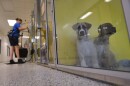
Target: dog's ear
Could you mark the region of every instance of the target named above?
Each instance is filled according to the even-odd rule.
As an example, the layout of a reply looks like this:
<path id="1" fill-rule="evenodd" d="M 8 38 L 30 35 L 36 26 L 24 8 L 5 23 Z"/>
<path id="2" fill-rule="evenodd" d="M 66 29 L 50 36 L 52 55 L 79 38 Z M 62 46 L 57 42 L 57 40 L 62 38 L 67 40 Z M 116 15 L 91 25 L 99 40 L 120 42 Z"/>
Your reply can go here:
<path id="1" fill-rule="evenodd" d="M 72 27 L 75 31 L 79 26 L 79 23 L 77 23 L 73 25 Z"/>
<path id="2" fill-rule="evenodd" d="M 85 22 L 83 23 L 87 29 L 90 29 L 92 25 L 92 24 Z"/>

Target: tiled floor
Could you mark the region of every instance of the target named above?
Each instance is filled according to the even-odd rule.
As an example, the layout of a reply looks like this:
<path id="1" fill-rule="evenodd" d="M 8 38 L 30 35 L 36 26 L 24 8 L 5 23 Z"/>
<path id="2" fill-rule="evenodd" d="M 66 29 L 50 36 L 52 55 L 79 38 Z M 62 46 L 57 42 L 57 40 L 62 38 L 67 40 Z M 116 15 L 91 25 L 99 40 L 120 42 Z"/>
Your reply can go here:
<path id="1" fill-rule="evenodd" d="M 88 79 L 73 75 L 59 71 L 48 68 L 38 65 L 30 63 L 21 64 L 17 64 L 9 65 L 2 63 L 0 63 L 0 86 L 110 86 L 112 85 L 108 85 L 100 82 L 94 81 Z"/>

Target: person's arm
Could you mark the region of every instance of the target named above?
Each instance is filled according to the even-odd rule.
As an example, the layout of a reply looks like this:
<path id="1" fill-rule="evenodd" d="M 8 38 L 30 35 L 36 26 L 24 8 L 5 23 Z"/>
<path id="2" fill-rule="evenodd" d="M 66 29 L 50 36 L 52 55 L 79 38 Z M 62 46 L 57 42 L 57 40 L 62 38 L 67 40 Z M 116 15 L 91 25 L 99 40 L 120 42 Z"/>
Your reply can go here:
<path id="1" fill-rule="evenodd" d="M 27 27 L 19 27 L 19 30 L 21 31 L 24 30 L 29 28 Z"/>
<path id="2" fill-rule="evenodd" d="M 16 23 L 15 27 L 18 28 L 19 31 L 21 31 L 29 28 L 27 26 L 21 27 L 19 23 Z"/>

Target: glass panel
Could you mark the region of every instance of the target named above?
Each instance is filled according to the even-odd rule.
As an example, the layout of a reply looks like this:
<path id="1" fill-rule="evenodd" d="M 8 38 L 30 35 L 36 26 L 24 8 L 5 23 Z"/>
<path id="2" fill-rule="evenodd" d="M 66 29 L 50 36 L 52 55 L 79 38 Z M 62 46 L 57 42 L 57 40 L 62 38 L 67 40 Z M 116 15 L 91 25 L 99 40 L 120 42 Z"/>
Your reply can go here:
<path id="1" fill-rule="evenodd" d="M 42 63 L 47 63 L 47 59 L 48 61 L 47 56 L 47 52 L 46 39 L 46 30 L 45 25 L 46 27 L 45 19 L 42 23 L 43 28 L 41 30 L 41 43 L 42 41 L 41 53 Z M 43 17 L 43 19 L 44 19 L 44 18 Z"/>
<path id="2" fill-rule="evenodd" d="M 40 53 L 41 48 L 40 47 L 40 29 L 37 29 L 35 38 L 36 40 L 37 54 L 36 52 L 37 56 L 36 54 L 37 58 L 37 62 L 41 62 Z"/>
<path id="3" fill-rule="evenodd" d="M 47 42 L 46 37 L 46 28 L 47 30 L 46 26 L 47 22 L 46 24 L 46 17 L 45 13 L 46 15 L 45 4 L 45 0 L 44 0 L 42 4 L 41 13 L 42 11 L 42 20 L 41 18 L 42 22 L 41 37 L 41 45 L 42 45 L 41 49 L 41 53 L 42 63 L 46 64 L 48 62 L 47 59 L 48 61 L 47 54 L 47 45 L 46 40 Z"/>
<path id="4" fill-rule="evenodd" d="M 35 51 L 36 53 L 36 47 L 35 34 L 36 33 L 35 28 L 35 22 L 34 11 L 32 11 L 31 19 L 31 23 L 29 29 L 30 27 L 29 33 L 30 39 L 29 37 L 30 45 L 29 43 L 30 51 L 30 58 L 27 58 L 27 60 L 31 60 L 33 62 L 37 61 L 36 60 L 36 56 Z"/>
<path id="5" fill-rule="evenodd" d="M 52 25 L 52 8 L 51 10 L 52 6 L 51 7 L 52 0 L 47 0 L 47 11 L 48 23 L 48 27 L 49 31 L 48 35 L 49 39 L 49 61 L 50 63 L 54 63 L 53 59 L 54 61 L 53 57 L 54 59 L 54 52 L 53 49 L 54 51 L 53 47 L 54 48 L 53 44 L 54 46 L 53 41 L 53 35 L 52 30 L 53 32 Z"/>
<path id="6" fill-rule="evenodd" d="M 116 70 L 126 71 L 130 71 L 130 55 L 129 50 L 130 52 L 130 45 L 128 35 L 127 28 L 123 12 L 121 0 L 70 0 L 55 0 L 56 28 L 57 33 L 58 51 L 58 58 L 59 64 L 68 65 L 79 66 L 83 67 L 98 68 Z"/>

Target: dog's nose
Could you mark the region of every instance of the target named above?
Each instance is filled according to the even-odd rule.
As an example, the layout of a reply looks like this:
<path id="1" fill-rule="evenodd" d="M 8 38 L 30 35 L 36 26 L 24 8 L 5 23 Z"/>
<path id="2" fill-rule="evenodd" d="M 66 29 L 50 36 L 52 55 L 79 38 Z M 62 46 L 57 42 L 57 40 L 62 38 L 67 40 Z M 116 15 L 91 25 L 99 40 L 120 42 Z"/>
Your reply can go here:
<path id="1" fill-rule="evenodd" d="M 116 33 L 116 27 L 113 27 L 113 32 Z"/>
<path id="2" fill-rule="evenodd" d="M 113 35 L 112 34 L 116 33 L 116 29 L 117 28 L 113 27 L 107 30 L 107 34 Z"/>
<path id="3" fill-rule="evenodd" d="M 84 31 L 80 31 L 79 34 L 80 36 L 84 36 L 85 34 L 85 32 Z"/>

